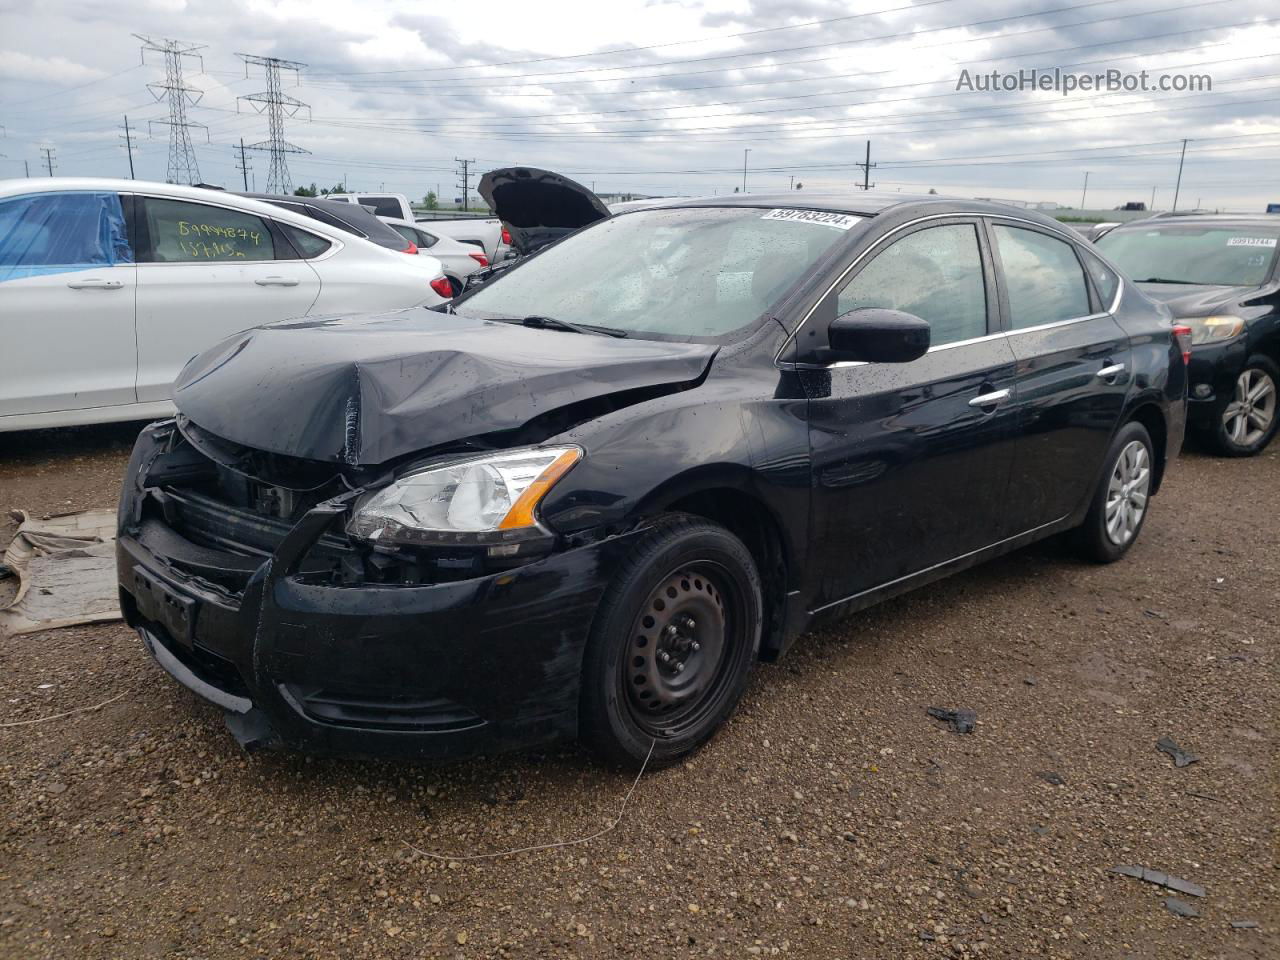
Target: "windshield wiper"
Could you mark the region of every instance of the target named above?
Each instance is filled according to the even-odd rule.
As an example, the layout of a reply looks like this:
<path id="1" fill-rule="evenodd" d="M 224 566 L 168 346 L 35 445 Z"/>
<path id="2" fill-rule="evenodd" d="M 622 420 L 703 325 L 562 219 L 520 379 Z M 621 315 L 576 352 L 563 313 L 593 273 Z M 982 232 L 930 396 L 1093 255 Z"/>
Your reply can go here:
<path id="1" fill-rule="evenodd" d="M 1136 282 L 1171 284 L 1200 285 L 1193 281 L 1153 277 Z"/>
<path id="2" fill-rule="evenodd" d="M 624 330 L 617 328 L 592 324 L 581 324 L 541 315 L 531 315 L 520 318 L 502 319 L 506 322 L 518 323 L 528 327 L 543 329 L 552 329 L 584 334 L 601 335 L 619 338 L 626 338 L 629 334 Z"/>

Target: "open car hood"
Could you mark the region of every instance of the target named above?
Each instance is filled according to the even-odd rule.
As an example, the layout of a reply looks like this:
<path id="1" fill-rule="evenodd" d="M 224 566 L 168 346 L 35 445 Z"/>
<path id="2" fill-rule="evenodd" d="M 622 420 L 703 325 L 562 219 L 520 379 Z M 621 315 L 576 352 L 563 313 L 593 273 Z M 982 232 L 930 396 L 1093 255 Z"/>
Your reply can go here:
<path id="1" fill-rule="evenodd" d="M 626 339 L 563 332 L 456 316 L 419 308 L 385 315 L 306 319 L 273 324 L 236 334 L 190 361 L 173 387 L 178 411 L 202 429 L 237 444 L 287 456 L 354 465 L 376 465 L 443 444 L 524 426 L 535 418 L 577 403 L 646 388 L 680 388 L 700 380 L 717 349 L 714 345 Z"/>
<path id="2" fill-rule="evenodd" d="M 594 193 L 584 186 L 556 173 L 531 167 L 509 167 L 490 171 L 482 176 L 477 190 L 498 218 L 506 224 L 512 237 L 512 245 L 518 254 L 527 255 L 570 232 L 610 216 L 610 212 Z"/>

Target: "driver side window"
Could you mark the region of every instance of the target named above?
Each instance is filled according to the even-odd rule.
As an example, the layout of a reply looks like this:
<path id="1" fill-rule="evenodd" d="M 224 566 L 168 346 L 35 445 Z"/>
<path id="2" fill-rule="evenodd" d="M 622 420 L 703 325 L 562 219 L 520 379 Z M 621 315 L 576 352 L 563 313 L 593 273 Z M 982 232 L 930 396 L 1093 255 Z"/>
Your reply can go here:
<path id="1" fill-rule="evenodd" d="M 987 307 L 983 268 L 975 224 L 951 224 L 923 229 L 898 240 L 874 256 L 838 295 L 836 316 L 861 308 L 887 308 L 915 315 L 931 323 L 931 345 L 937 346 L 987 335 Z"/>

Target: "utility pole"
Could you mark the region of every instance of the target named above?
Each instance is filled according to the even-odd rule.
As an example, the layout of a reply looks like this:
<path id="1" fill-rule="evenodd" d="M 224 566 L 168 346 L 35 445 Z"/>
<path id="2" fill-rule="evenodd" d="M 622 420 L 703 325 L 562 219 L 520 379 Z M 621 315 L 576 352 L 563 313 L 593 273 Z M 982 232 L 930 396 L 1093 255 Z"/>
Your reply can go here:
<path id="1" fill-rule="evenodd" d="M 869 139 L 866 143 L 865 161 L 854 165 L 862 168 L 864 175 L 862 188 L 865 192 L 875 185 L 869 181 L 869 175 L 870 169 L 878 165 L 872 163 L 870 159 L 871 153 L 871 142 Z"/>
<path id="2" fill-rule="evenodd" d="M 169 112 L 168 120 L 149 121 L 170 126 L 169 153 L 166 178 L 169 183 L 195 184 L 201 180 L 189 130 L 193 127 L 204 129 L 208 141 L 208 131 L 205 125 L 188 121 L 186 111 L 188 106 L 195 106 L 202 97 L 202 91 L 186 85 L 183 76 L 184 57 L 195 57 L 203 68 L 202 58 L 196 53 L 203 45 L 168 39 L 156 39 L 140 34 L 133 35 L 143 42 L 142 59 L 144 63 L 147 50 L 164 54 L 166 75 L 164 83 L 149 83 L 147 87 L 157 102 L 167 100 Z"/>
<path id="3" fill-rule="evenodd" d="M 246 148 L 243 137 L 241 137 L 238 152 L 238 157 L 237 168 L 241 171 L 245 192 L 249 191 L 248 175 L 251 164 L 247 161 L 246 154 Z"/>
<path id="4" fill-rule="evenodd" d="M 44 161 L 50 177 L 52 177 L 55 164 L 55 159 L 54 154 L 57 148 L 49 147 L 41 147 L 40 149 L 44 156 Z"/>
<path id="5" fill-rule="evenodd" d="M 462 211 L 467 212 L 469 201 L 470 166 L 476 162 L 474 159 L 463 159 L 455 158 L 455 163 L 459 164 L 459 175 L 461 179 L 460 186 L 462 190 Z"/>
<path id="6" fill-rule="evenodd" d="M 1180 189 L 1181 178 L 1184 164 L 1186 148 L 1188 140 L 1183 138 L 1177 178 L 1177 182 L 1175 188 L 1175 195 L 1171 212 L 1176 212 Z"/>
<path id="7" fill-rule="evenodd" d="M 1151 200 L 1148 209 L 1154 212 L 1155 206 L 1156 186 L 1153 185 L 1151 195 Z"/>
<path id="8" fill-rule="evenodd" d="M 294 117 L 305 108 L 310 113 L 310 107 L 301 101 L 282 92 L 280 74 L 281 70 L 292 70 L 297 78 L 306 64 L 279 58 L 237 53 L 245 64 L 245 77 L 249 76 L 249 65 L 263 66 L 267 87 L 266 91 L 237 97 L 237 110 L 241 100 L 250 102 L 258 113 L 266 113 L 268 121 L 268 140 L 249 145 L 246 149 L 269 152 L 270 164 L 266 192 L 276 194 L 288 194 L 293 187 L 287 163 L 287 154 L 306 154 L 310 152 L 287 141 L 284 137 L 284 119 Z"/>
<path id="9" fill-rule="evenodd" d="M 790 178 L 789 191 L 793 191 L 794 189 L 795 178 L 793 174 Z"/>
<path id="10" fill-rule="evenodd" d="M 29 166 L 29 162 L 24 158 L 24 175 L 26 178 L 30 178 Z"/>
<path id="11" fill-rule="evenodd" d="M 1085 171 L 1084 178 L 1084 184 L 1082 194 L 1081 209 L 1086 209 L 1087 188 L 1090 171 Z"/>
<path id="12" fill-rule="evenodd" d="M 136 179 L 133 160 L 131 132 L 127 115 L 124 115 L 124 130 L 123 139 L 125 140 L 129 163 L 130 175 L 130 179 Z"/>
<path id="13" fill-rule="evenodd" d="M 748 156 L 751 151 L 750 147 L 744 149 L 743 176 L 742 192 L 745 194 L 747 191 L 747 180 Z"/>

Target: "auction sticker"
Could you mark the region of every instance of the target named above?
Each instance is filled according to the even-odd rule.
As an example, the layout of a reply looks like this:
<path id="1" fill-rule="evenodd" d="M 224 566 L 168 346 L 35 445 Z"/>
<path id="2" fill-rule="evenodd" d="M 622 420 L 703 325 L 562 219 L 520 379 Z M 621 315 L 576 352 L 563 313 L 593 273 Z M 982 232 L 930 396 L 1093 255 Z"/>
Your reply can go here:
<path id="1" fill-rule="evenodd" d="M 1249 247 L 1258 247 L 1273 248 L 1277 246 L 1277 238 L 1251 237 L 1233 237 L 1228 239 L 1227 246 L 1232 247 L 1240 246 Z"/>
<path id="2" fill-rule="evenodd" d="M 762 216 L 762 219 L 801 222 L 832 227 L 841 230 L 848 230 L 863 218 L 855 215 L 823 211 L 796 209 L 780 209 L 771 210 Z"/>

